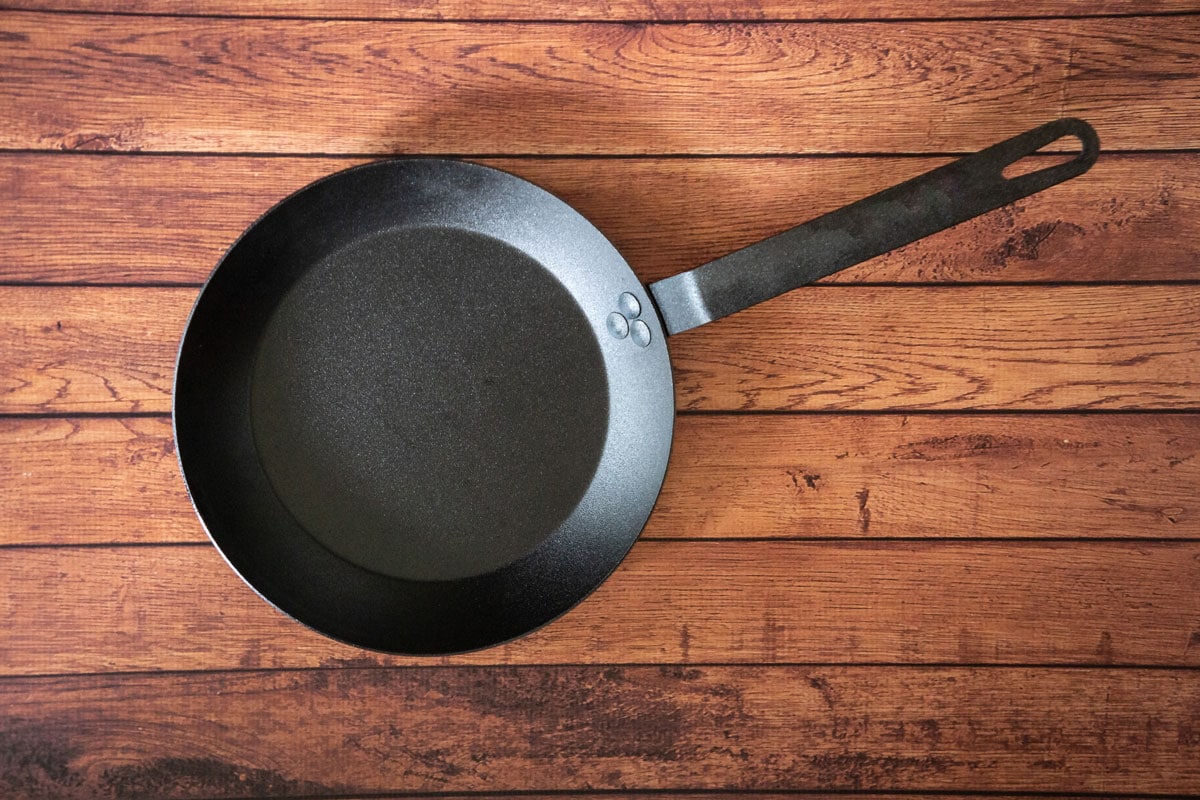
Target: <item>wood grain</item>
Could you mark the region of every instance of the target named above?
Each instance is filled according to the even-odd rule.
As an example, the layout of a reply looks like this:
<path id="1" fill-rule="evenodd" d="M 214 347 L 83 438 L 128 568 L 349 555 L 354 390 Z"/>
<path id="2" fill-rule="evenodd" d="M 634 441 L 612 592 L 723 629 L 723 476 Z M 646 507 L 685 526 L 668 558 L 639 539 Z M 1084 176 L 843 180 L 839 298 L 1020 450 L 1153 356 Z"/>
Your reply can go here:
<path id="1" fill-rule="evenodd" d="M 0 57 L 10 78 L 0 85 L 0 105 L 9 112 L 0 132 L 0 147 L 21 148 L 307 153 L 813 153 L 962 152 L 977 149 L 1060 115 L 1083 116 L 1095 125 L 1109 150 L 1200 147 L 1200 69 L 1200 17 L 1105 19 L 973 22 L 612 25 L 413 23 L 258 20 L 252 26 L 228 19 L 53 15 L 13 12 L 1 18 Z"/>
<path id="2" fill-rule="evenodd" d="M 666 482 L 643 536 L 650 538 L 994 537 L 1197 538 L 1200 534 L 1195 488 L 1200 482 L 1200 415 L 996 415 L 842 416 L 820 414 L 796 416 L 681 416 Z M 183 490 L 167 418 L 0 418 L 0 484 L 6 488 L 0 511 L 0 545 L 202 542 L 205 537 Z"/>
<path id="3" fill-rule="evenodd" d="M 1200 400 L 1200 355 L 1196 346 L 1200 315 L 1200 286 L 1144 285 L 1071 287 L 810 287 L 680 336 L 671 342 L 678 404 L 684 410 L 1119 409 L 1193 409 Z M 167 411 L 175 350 L 196 291 L 192 289 L 0 287 L 0 410 L 9 413 Z"/>
<path id="4" fill-rule="evenodd" d="M 178 345 L 196 290 L 173 290 L 51 289 L 0 287 L 0 409 L 7 412 L 62 411 L 169 411 L 172 374 Z"/>
<path id="5" fill-rule="evenodd" d="M 440 660 L 385 657 L 333 642 L 284 617 L 244 586 L 212 547 L 8 548 L 0 564 L 0 669 L 5 675 L 248 668 L 339 667 L 358 664 L 505 663 L 841 663 L 1056 664 L 1198 666 L 1200 655 L 1200 543 L 877 542 L 642 542 L 638 543 L 616 574 L 574 611 L 528 637 L 500 647 Z"/>
<path id="6" fill-rule="evenodd" d="M 169 418 L 0 419 L 0 485 L 4 486 L 4 501 L 0 508 L 0 544 L 65 544 L 76 543 L 205 541 L 203 530 L 189 503 L 179 471 Z"/>
<path id="7" fill-rule="evenodd" d="M 1200 788 L 1200 686 L 1192 672 L 1152 670 L 996 669 L 540 667 L 532 668 L 369 669 L 190 676 L 113 676 L 12 680 L 0 684 L 1 779 L 12 798 L 311 796 L 395 791 L 688 789 L 715 785 L 740 789 L 1022 791 L 1193 792 Z"/>
<path id="8" fill-rule="evenodd" d="M 679 419 L 667 480 L 646 532 L 652 536 L 905 537 L 1192 537 L 1200 530 L 1194 490 L 1200 483 L 1200 417 L 1192 415 L 960 416 L 943 414 L 912 416 L 684 416 Z"/>
<path id="9" fill-rule="evenodd" d="M 159 14 L 276 16 L 318 18 L 530 20 L 733 20 L 812 19 L 927 19 L 993 17 L 1041 17 L 1112 14 L 1143 14 L 1200 11 L 1194 0 L 1093 0 L 1083 8 L 1074 0 L 1034 0 L 1016 5 L 998 0 L 908 0 L 885 2 L 881 0 L 807 0 L 801 6 L 784 0 L 707 0 L 701 3 L 678 0 L 577 0 L 531 4 L 505 0 L 357 0 L 347 3 L 328 0 L 258 0 L 236 3 L 226 0 L 9 0 L 5 6 L 12 8 Z"/>
<path id="10" fill-rule="evenodd" d="M 201 283 L 241 231 L 274 203 L 312 180 L 363 161 L 357 159 L 62 155 L 0 153 L 0 192 L 11 200 L 0 218 L 0 282 Z M 1200 156 L 1193 154 L 1107 154 L 1088 175 L 835 276 L 825 282 L 1072 282 L 1194 280 L 1200 277 Z M 598 225 L 646 282 L 683 271 L 945 163 L 946 159 L 912 158 L 491 159 L 484 162 L 520 175 L 563 197 Z"/>
<path id="11" fill-rule="evenodd" d="M 794 292 L 688 333 L 672 348 L 678 406 L 690 410 L 806 410 L 1188 408 L 1196 406 L 1200 360 L 1195 337 L 1200 314 L 1200 291 L 1191 286 L 1104 287 L 1009 288 L 983 287 L 880 288 L 826 287 Z"/>

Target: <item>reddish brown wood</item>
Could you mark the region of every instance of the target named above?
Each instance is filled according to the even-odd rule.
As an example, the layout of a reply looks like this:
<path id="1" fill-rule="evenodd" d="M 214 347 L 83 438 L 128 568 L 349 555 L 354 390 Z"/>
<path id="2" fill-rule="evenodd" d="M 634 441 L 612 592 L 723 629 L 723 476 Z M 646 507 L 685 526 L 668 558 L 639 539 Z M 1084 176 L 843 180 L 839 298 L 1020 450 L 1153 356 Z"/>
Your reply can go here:
<path id="1" fill-rule="evenodd" d="M 1195 415 L 841 416 L 821 414 L 797 416 L 684 416 L 679 419 L 666 484 L 644 534 L 650 538 L 703 537 L 926 537 L 930 538 L 1013 537 L 1200 537 L 1195 488 L 1200 482 L 1200 416 Z M 100 544 L 118 542 L 200 542 L 204 536 L 184 493 L 167 418 L 31 419 L 0 419 L 0 485 L 5 486 L 5 501 L 0 507 L 0 544 Z"/>
<path id="2" fill-rule="evenodd" d="M 1200 418 L 1194 415 L 993 416 L 973 417 L 946 415 L 838 417 L 824 414 L 798 417 L 685 416 L 679 419 L 667 481 L 646 532 L 656 536 L 806 536 L 1001 537 L 1055 537 L 1196 536 L 1200 529 L 1193 488 L 1200 485 Z"/>
<path id="3" fill-rule="evenodd" d="M 0 105 L 8 110 L 0 147 L 24 148 L 296 153 L 694 153 L 959 152 L 974 150 L 1061 115 L 1084 116 L 1094 123 L 1109 150 L 1200 147 L 1200 74 L 1191 63 L 1200 44 L 1200 17 L 971 22 L 633 25 L 485 24 L 260 20 L 251 25 L 230 19 L 60 15 L 12 12 L 2 19 L 0 57 L 10 78 L 0 85 Z"/>
<path id="4" fill-rule="evenodd" d="M 1194 408 L 1200 360 L 1194 333 L 1200 320 L 1200 294 L 1194 286 L 1043 288 L 888 288 L 814 287 L 806 292 L 796 292 L 681 335 L 672 350 L 678 406 L 695 410 L 823 410 L 1127 408 Z"/>
<path id="5" fill-rule="evenodd" d="M 235 3 L 225 0 L 14 0 L 6 4 L 13 8 L 94 11 L 118 11 L 124 13 L 177 14 L 410 19 L 428 20 L 447 19 L 663 20 L 878 19 L 928 19 L 974 17 L 1042 17 L 1085 14 L 1141 14 L 1200 11 L 1194 0 L 1094 0 L 1082 6 L 1074 0 L 1034 0 L 1017 5 L 997 0 L 962 0 L 934 2 L 927 0 L 861 0 L 808 0 L 800 5 L 782 0 L 708 0 L 699 3 L 680 0 L 576 0 L 531 4 L 505 0 L 363 0 L 337 3 L 327 0 L 276 0 Z"/>
<path id="6" fill-rule="evenodd" d="M 0 544 L 205 541 L 203 531 L 188 501 L 179 471 L 169 418 L 128 418 L 53 419 L 19 418 L 0 419 L 0 483 L 4 488 L 4 501 L 0 506 Z"/>
<path id="7" fill-rule="evenodd" d="M 0 190 L 13 200 L 0 218 L 0 281 L 200 283 L 243 229 L 278 200 L 312 180 L 362 161 L 350 159 L 202 157 L 114 157 L 81 154 L 70 157 L 39 153 L 0 155 Z M 828 282 L 1031 282 L 1192 280 L 1199 277 L 1200 251 L 1200 156 L 1192 154 L 1109 155 L 1086 176 L 831 278 Z M 945 158 L 792 158 L 636 159 L 498 159 L 484 162 L 528 178 L 572 203 L 604 231 L 645 281 L 655 280 L 690 268 L 942 164 Z"/>
<path id="8" fill-rule="evenodd" d="M 240 582 L 212 547 L 8 548 L 0 561 L 0 674 L 23 674 L 252 668 L 339 667 L 356 664 L 789 663 L 1114 664 L 1200 666 L 1200 545 L 1196 543 L 872 542 L 640 542 L 612 578 L 568 615 L 516 643 L 440 661 L 384 657 L 333 642 L 282 616 Z"/>
<path id="9" fill-rule="evenodd" d="M 62 289 L 0 287 L 0 410 L 7 412 L 169 411 L 173 364 L 195 290 Z"/>
<path id="10" fill-rule="evenodd" d="M 701 785 L 744 789 L 1128 792 L 1197 792 L 1200 786 L 1200 685 L 1190 671 L 1137 670 L 808 667 L 742 668 L 608 667 L 376 669 L 235 674 L 112 676 L 11 680 L 0 685 L 0 780 L 13 800 L 144 796 L 194 798 L 438 791 L 691 789 Z"/>

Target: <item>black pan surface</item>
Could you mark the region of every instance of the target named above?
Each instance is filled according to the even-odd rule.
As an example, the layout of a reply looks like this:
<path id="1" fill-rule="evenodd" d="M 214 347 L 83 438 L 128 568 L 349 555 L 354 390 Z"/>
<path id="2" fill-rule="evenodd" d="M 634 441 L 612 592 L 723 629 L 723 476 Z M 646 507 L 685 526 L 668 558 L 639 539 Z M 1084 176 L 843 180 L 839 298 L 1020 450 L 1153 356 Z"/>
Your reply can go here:
<path id="1" fill-rule="evenodd" d="M 293 195 L 266 214 L 234 245 L 213 274 L 196 304 L 180 351 L 175 390 L 175 433 L 189 493 L 212 538 L 232 566 L 272 604 L 326 634 L 361 646 L 406 653 L 448 653 L 496 644 L 545 623 L 574 605 L 615 568 L 646 522 L 664 475 L 673 425 L 673 395 L 665 338 L 646 291 L 611 244 L 567 204 L 515 176 L 464 162 L 426 159 L 381 162 L 336 174 Z"/>

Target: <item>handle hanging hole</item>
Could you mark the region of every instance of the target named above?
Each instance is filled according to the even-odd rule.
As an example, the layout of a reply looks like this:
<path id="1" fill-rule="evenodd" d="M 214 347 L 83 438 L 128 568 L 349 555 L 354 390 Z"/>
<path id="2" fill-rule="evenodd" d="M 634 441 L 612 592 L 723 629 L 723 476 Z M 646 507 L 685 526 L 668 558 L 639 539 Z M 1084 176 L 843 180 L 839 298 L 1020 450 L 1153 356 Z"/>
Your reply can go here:
<path id="1" fill-rule="evenodd" d="M 1026 175 L 1073 161 L 1083 154 L 1084 141 L 1073 134 L 1067 134 L 1051 142 L 1034 152 L 1026 155 L 1006 166 L 1001 174 L 1005 179 L 1012 180 Z"/>

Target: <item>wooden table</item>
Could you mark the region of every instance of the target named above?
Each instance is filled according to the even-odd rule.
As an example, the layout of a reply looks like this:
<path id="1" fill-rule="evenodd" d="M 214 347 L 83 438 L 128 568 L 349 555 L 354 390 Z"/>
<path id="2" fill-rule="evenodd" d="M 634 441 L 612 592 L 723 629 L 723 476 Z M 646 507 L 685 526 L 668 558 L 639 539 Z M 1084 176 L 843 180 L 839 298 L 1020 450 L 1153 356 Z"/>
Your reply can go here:
<path id="1" fill-rule="evenodd" d="M 460 0 L 10 0 L 0 19 L 0 796 L 7 798 L 385 797 L 465 793 L 629 796 L 714 790 L 974 796 L 1200 794 L 1200 188 L 1200 4 L 1186 0 L 994 1 L 581 0 L 540 4 Z M 281 616 L 241 584 L 203 537 L 177 474 L 169 417 L 173 354 L 196 290 L 230 241 L 271 203 L 322 174 L 388 154 L 457 154 L 506 168 L 554 190 L 597 222 L 647 281 L 684 269 L 1052 118 L 1077 114 L 1098 127 L 1106 153 L 1088 176 L 673 341 L 680 415 L 667 487 L 645 534 L 614 578 L 569 615 L 520 642 L 460 657 L 414 661 L 336 645 Z"/>

